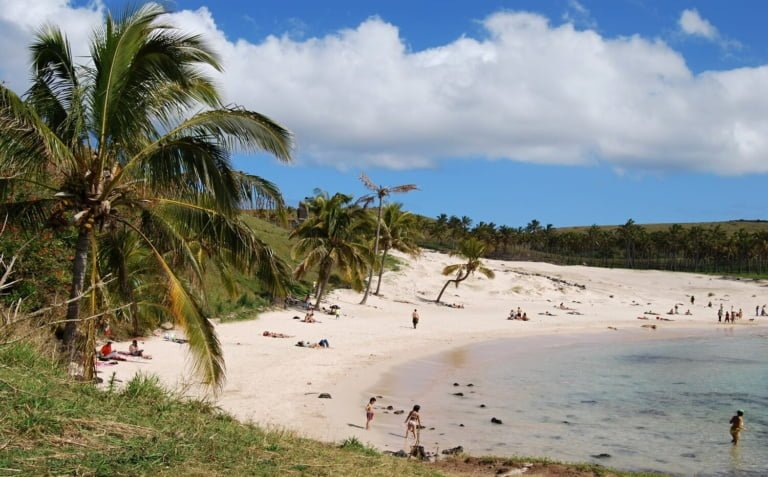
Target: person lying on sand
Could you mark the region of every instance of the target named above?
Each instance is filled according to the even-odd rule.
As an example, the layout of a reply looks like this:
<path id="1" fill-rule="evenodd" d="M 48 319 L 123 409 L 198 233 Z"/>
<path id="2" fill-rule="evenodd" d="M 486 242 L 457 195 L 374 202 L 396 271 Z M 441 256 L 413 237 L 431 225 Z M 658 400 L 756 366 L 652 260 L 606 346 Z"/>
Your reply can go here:
<path id="1" fill-rule="evenodd" d="M 313 343 L 302 341 L 297 342 L 295 346 L 299 347 L 312 348 L 316 349 L 319 348 L 331 348 L 327 339 L 322 339 L 317 343 Z"/>
<path id="2" fill-rule="evenodd" d="M 657 327 L 657 325 L 653 324 L 643 324 L 645 325 L 641 325 L 641 327 L 653 329 L 655 330 Z"/>
<path id="3" fill-rule="evenodd" d="M 284 334 L 282 333 L 268 331 L 264 331 L 262 335 L 266 337 L 281 338 L 291 338 L 294 336 Z"/>
<path id="4" fill-rule="evenodd" d="M 557 316 L 557 315 L 552 313 L 547 310 L 548 311 L 546 311 L 542 313 L 538 313 L 539 315 L 550 316 Z"/>
<path id="5" fill-rule="evenodd" d="M 649 318 L 645 316 L 638 316 L 637 319 L 642 320 L 649 320 Z"/>
<path id="6" fill-rule="evenodd" d="M 666 321 L 675 321 L 675 320 L 667 318 L 663 318 L 659 316 L 656 317 L 657 320 Z"/>

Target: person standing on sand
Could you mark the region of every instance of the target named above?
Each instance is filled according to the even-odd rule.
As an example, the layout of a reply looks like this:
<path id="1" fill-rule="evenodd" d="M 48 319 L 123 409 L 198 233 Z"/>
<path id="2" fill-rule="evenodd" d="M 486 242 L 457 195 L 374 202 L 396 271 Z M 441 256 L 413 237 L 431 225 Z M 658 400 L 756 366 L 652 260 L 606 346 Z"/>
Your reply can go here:
<path id="1" fill-rule="evenodd" d="M 405 438 L 407 441 L 409 432 L 410 432 L 415 440 L 415 445 L 419 445 L 419 440 L 421 424 L 419 412 L 420 412 L 420 405 L 415 405 L 409 413 L 406 418 L 405 422 L 407 427 L 406 428 Z"/>
<path id="2" fill-rule="evenodd" d="M 416 329 L 419 321 L 419 315 L 416 308 L 414 310 L 412 314 L 412 318 L 413 328 Z"/>
<path id="3" fill-rule="evenodd" d="M 376 402 L 376 398 L 375 397 L 371 397 L 368 404 L 366 406 L 366 424 L 365 429 L 369 431 L 369 426 L 374 417 L 374 403 Z"/>
<path id="4" fill-rule="evenodd" d="M 741 410 L 737 410 L 737 414 L 731 418 L 730 423 L 731 424 L 730 433 L 732 437 L 732 444 L 736 445 L 739 441 L 740 436 L 740 432 L 745 429 L 743 416 L 745 411 Z"/>

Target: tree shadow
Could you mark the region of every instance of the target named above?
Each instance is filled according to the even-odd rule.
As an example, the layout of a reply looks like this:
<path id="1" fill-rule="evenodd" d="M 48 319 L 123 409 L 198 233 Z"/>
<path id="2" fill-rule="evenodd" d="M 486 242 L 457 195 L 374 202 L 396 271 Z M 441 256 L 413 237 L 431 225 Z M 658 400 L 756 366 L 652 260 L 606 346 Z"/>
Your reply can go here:
<path id="1" fill-rule="evenodd" d="M 349 427 L 353 427 L 359 429 L 365 429 L 364 427 L 356 424 L 351 423 L 347 423 L 347 424 Z"/>

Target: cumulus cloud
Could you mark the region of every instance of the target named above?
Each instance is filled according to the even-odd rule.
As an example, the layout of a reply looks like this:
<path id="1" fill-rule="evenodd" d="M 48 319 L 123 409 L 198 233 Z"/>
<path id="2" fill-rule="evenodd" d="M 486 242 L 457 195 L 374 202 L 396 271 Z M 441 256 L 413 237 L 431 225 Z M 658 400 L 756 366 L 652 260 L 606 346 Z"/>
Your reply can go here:
<path id="1" fill-rule="evenodd" d="M 36 32 L 46 24 L 55 24 L 63 30 L 72 44 L 73 54 L 80 56 L 88 54 L 90 33 L 103 17 L 105 7 L 101 1 L 94 1 L 79 7 L 72 6 L 70 0 L 37 0 L 30 2 L 15 0 L 0 0 L 0 49 L 3 53 L 0 63 L 0 79 L 17 91 L 22 91 L 28 86 L 30 58 L 27 47 Z"/>
<path id="2" fill-rule="evenodd" d="M 554 26 L 547 18 L 533 13 L 499 12 L 483 20 L 483 38 L 461 37 L 443 45 L 412 52 L 396 26 L 375 16 L 353 27 L 320 37 L 298 39 L 288 34 L 268 37 L 257 43 L 226 37 L 207 8 L 172 14 L 173 21 L 186 30 L 202 33 L 221 55 L 227 72 L 218 78 L 229 100 L 272 116 L 295 131 L 300 159 L 346 168 L 378 166 L 400 169 L 428 167 L 446 158 L 494 159 L 570 165 L 607 163 L 618 169 L 663 170 L 694 170 L 728 174 L 768 172 L 768 121 L 763 113 L 768 107 L 768 66 L 692 74 L 681 54 L 663 42 L 638 36 L 606 37 L 592 31 L 579 31 L 570 23 Z M 0 35 L 4 42 L 8 29 L 2 27 Z"/>
<path id="3" fill-rule="evenodd" d="M 678 23 L 683 32 L 690 35 L 699 36 L 712 40 L 716 40 L 719 36 L 718 30 L 707 20 L 700 16 L 699 12 L 695 9 L 687 9 L 682 12 Z"/>

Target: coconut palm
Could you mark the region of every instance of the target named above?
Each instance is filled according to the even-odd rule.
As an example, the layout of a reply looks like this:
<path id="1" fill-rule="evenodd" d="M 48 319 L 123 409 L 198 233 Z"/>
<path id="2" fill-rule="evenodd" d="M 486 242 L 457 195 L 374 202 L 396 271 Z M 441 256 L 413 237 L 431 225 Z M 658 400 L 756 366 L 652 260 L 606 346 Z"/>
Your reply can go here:
<path id="1" fill-rule="evenodd" d="M 352 196 L 338 193 L 331 197 L 324 193 L 320 193 L 306 203 L 309 215 L 305 221 L 290 233 L 289 237 L 298 239 L 292 251 L 293 258 L 304 257 L 294 271 L 294 277 L 300 278 L 316 266 L 318 270 L 318 285 L 314 296 L 318 307 L 325 292 L 332 273 L 336 269 L 356 290 L 361 290 L 369 254 L 364 238 L 371 230 L 368 212 L 352 203 Z"/>
<path id="2" fill-rule="evenodd" d="M 74 227 L 77 231 L 64 342 L 71 350 L 77 334 L 83 293 L 98 286 L 109 270 L 99 271 L 96 262 L 100 240 L 115 227 L 131 232 L 154 261 L 156 270 L 162 277 L 165 310 L 185 329 L 197 369 L 207 384 L 221 385 L 225 371 L 220 348 L 212 326 L 201 309 L 202 290 L 194 285 L 200 282 L 203 256 L 271 277 L 273 291 L 280 292 L 285 282 L 278 273 L 285 268 L 237 217 L 244 201 L 266 196 L 278 208 L 283 202 L 276 188 L 264 179 L 235 172 L 230 163 L 231 150 L 265 150 L 284 162 L 291 159 L 291 133 L 263 115 L 237 107 L 223 105 L 214 83 L 204 70 L 221 68 L 216 56 L 199 36 L 186 34 L 164 22 L 164 9 L 156 4 L 148 4 L 115 17 L 108 15 L 102 27 L 93 33 L 90 59 L 76 65 L 68 41 L 58 28 L 49 27 L 39 33 L 32 45 L 32 86 L 23 97 L 0 85 L 0 195 L 3 211 L 28 226 L 54 225 Z M 91 313 L 97 313 L 95 294 L 91 293 Z"/>
<path id="3" fill-rule="evenodd" d="M 394 203 L 386 206 L 383 211 L 381 224 L 383 232 L 381 235 L 381 240 L 382 256 L 379 271 L 377 286 L 374 294 L 379 296 L 384 267 L 388 253 L 392 250 L 396 250 L 414 256 L 419 255 L 420 249 L 416 241 L 417 229 L 418 224 L 414 215 L 409 212 L 402 210 L 402 204 Z"/>
<path id="4" fill-rule="evenodd" d="M 482 242 L 474 238 L 469 238 L 459 243 L 458 249 L 450 255 L 466 258 L 466 262 L 446 266 L 442 271 L 442 274 L 447 276 L 455 274 L 455 278 L 448 280 L 442 288 L 440 293 L 435 301 L 439 303 L 447 287 L 452 283 L 457 287 L 460 283 L 468 278 L 476 272 L 478 272 L 491 279 L 495 277 L 494 271 L 484 266 L 481 259 L 484 255 L 486 250 L 486 245 Z"/>
<path id="5" fill-rule="evenodd" d="M 389 187 L 385 187 L 377 185 L 371 181 L 366 174 L 361 173 L 360 180 L 364 183 L 365 187 L 374 192 L 372 195 L 362 198 L 362 201 L 378 199 L 377 210 L 376 232 L 375 233 L 373 259 L 369 268 L 367 283 L 363 297 L 360 304 L 365 304 L 370 292 L 375 265 L 378 260 L 379 245 L 383 204 L 384 198 L 393 193 L 405 193 L 417 189 L 417 186 L 413 184 L 407 184 Z"/>

